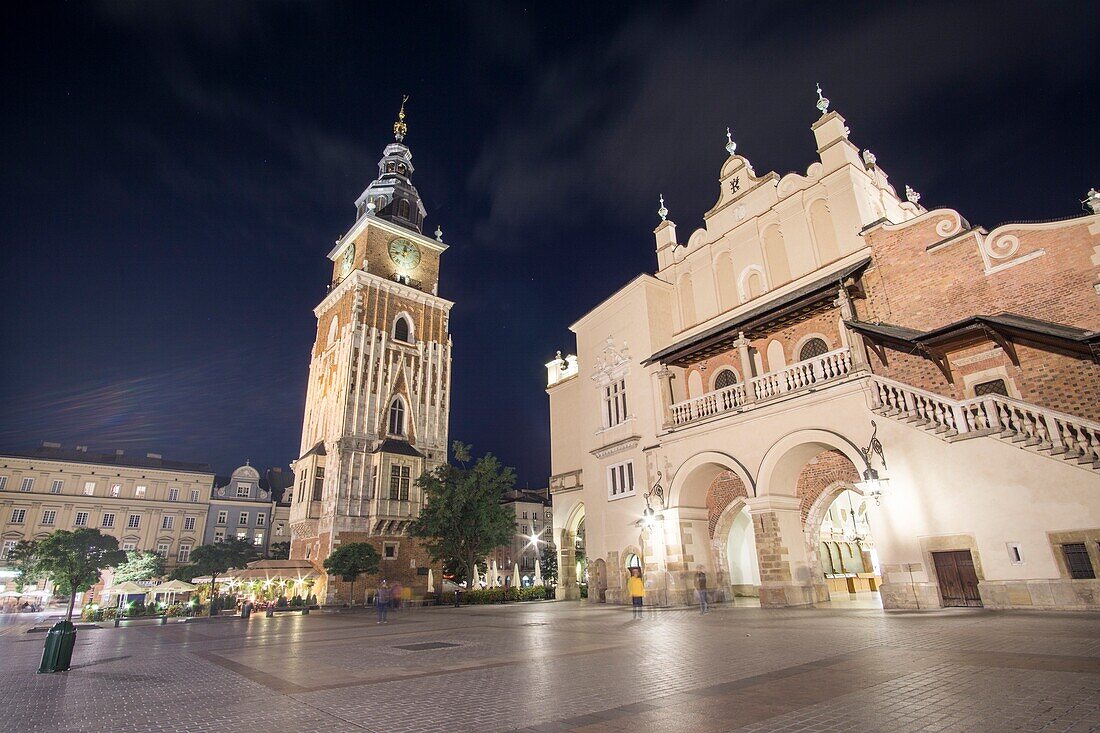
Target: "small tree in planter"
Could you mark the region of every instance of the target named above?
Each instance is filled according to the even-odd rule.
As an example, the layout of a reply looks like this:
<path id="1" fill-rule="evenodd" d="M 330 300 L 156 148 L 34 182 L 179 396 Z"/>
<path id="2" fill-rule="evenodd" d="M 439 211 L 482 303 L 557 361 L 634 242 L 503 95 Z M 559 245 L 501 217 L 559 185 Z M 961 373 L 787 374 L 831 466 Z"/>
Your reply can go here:
<path id="1" fill-rule="evenodd" d="M 346 582 L 351 583 L 350 600 L 352 607 L 355 599 L 354 588 L 355 581 L 360 574 L 365 573 L 373 574 L 378 572 L 380 556 L 375 548 L 367 542 L 341 544 L 323 563 L 324 567 L 330 574 L 339 576 Z"/>
<path id="2" fill-rule="evenodd" d="M 126 559 L 125 553 L 119 550 L 117 540 L 94 529 L 83 528 L 73 531 L 60 530 L 39 541 L 22 541 L 13 549 L 10 559 L 19 574 L 20 583 L 45 578 L 52 582 L 56 592 L 70 595 L 65 619 L 54 625 L 49 632 L 39 672 L 66 671 L 70 666 L 72 651 L 75 645 L 76 630 L 71 621 L 77 593 L 86 591 L 97 582 L 103 569 L 118 565 Z"/>

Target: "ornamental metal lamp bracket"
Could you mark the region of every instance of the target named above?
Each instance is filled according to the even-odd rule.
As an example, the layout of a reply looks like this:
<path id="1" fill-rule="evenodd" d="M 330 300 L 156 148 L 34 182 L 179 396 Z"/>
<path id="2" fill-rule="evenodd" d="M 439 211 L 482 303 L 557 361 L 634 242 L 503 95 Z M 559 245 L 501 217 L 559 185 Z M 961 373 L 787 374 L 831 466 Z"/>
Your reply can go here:
<path id="1" fill-rule="evenodd" d="M 871 462 L 873 455 L 877 454 L 884 470 L 887 468 L 884 456 L 883 447 L 877 436 L 877 423 L 872 419 L 871 424 L 873 430 L 868 445 L 860 450 L 865 463 L 862 480 L 856 484 L 863 494 L 874 498 L 876 505 L 881 505 L 881 499 L 885 494 L 889 479 L 880 476 L 877 470 L 872 467 Z"/>
<path id="2" fill-rule="evenodd" d="M 661 484 L 662 474 L 659 470 L 657 473 L 657 480 L 649 490 L 642 495 L 646 505 L 641 522 L 645 526 L 652 526 L 654 522 L 663 520 L 663 513 L 658 513 L 651 505 L 650 496 L 656 496 L 660 501 L 662 510 L 667 508 L 665 503 L 664 490 Z"/>

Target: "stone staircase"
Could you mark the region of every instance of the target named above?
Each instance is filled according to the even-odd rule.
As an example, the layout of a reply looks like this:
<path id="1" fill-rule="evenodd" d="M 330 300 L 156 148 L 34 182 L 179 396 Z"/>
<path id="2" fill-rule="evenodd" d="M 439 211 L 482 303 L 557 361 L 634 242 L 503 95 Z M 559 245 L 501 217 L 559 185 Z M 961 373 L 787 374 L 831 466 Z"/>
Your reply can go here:
<path id="1" fill-rule="evenodd" d="M 1083 469 L 1100 474 L 1100 423 L 1077 417 L 1001 395 L 987 395 L 963 401 L 957 401 L 877 375 L 869 377 L 872 400 L 872 410 L 880 415 L 912 424 L 936 435 L 948 442 L 986 436 L 1016 444 L 1022 448 L 1070 463 Z"/>

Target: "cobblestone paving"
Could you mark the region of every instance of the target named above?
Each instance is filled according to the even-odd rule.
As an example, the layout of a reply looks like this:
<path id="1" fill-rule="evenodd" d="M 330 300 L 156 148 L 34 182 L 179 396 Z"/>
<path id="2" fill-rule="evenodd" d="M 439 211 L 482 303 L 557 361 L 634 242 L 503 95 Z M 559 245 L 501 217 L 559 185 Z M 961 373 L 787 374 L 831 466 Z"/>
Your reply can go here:
<path id="1" fill-rule="evenodd" d="M 721 608 L 705 616 L 691 611 L 658 611 L 635 623 L 624 610 L 565 602 L 498 607 L 440 608 L 396 614 L 382 627 L 367 613 L 321 614 L 81 630 L 70 673 L 35 675 L 44 637 L 7 624 L 0 634 L 0 733 L 113 731 L 373 731 L 381 733 L 428 731 L 589 731 L 709 732 L 751 731 L 1100 731 L 1100 616 L 1089 614 L 1040 614 L 974 611 L 890 614 L 872 610 Z M 424 650 L 398 648 L 433 642 L 456 645 Z"/>

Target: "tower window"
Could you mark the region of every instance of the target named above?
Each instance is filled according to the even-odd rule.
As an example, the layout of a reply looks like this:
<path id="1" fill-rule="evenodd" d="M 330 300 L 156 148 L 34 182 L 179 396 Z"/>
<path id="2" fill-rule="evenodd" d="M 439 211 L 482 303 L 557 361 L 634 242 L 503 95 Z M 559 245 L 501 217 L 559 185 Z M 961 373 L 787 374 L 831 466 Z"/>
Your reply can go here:
<path id="1" fill-rule="evenodd" d="M 411 342 L 410 324 L 407 318 L 403 316 L 399 316 L 395 322 L 393 332 L 393 339 L 404 342 Z"/>
<path id="2" fill-rule="evenodd" d="M 401 175 L 405 175 L 407 173 L 407 169 L 405 165 L 403 164 L 399 164 L 397 169 L 398 171 Z"/>
<path id="3" fill-rule="evenodd" d="M 723 369 L 716 377 L 714 385 L 716 390 L 718 390 L 733 386 L 737 383 L 737 377 L 735 372 L 730 369 Z"/>
<path id="4" fill-rule="evenodd" d="M 398 199 L 397 215 L 401 217 L 407 219 L 410 217 L 410 208 L 408 200 L 404 199 Z"/>
<path id="5" fill-rule="evenodd" d="M 396 164 L 392 161 L 389 161 L 386 166 L 386 173 L 394 173 L 396 168 Z"/>
<path id="6" fill-rule="evenodd" d="M 391 403 L 389 411 L 389 433 L 394 436 L 405 436 L 405 407 L 400 397 L 394 399 Z"/>

